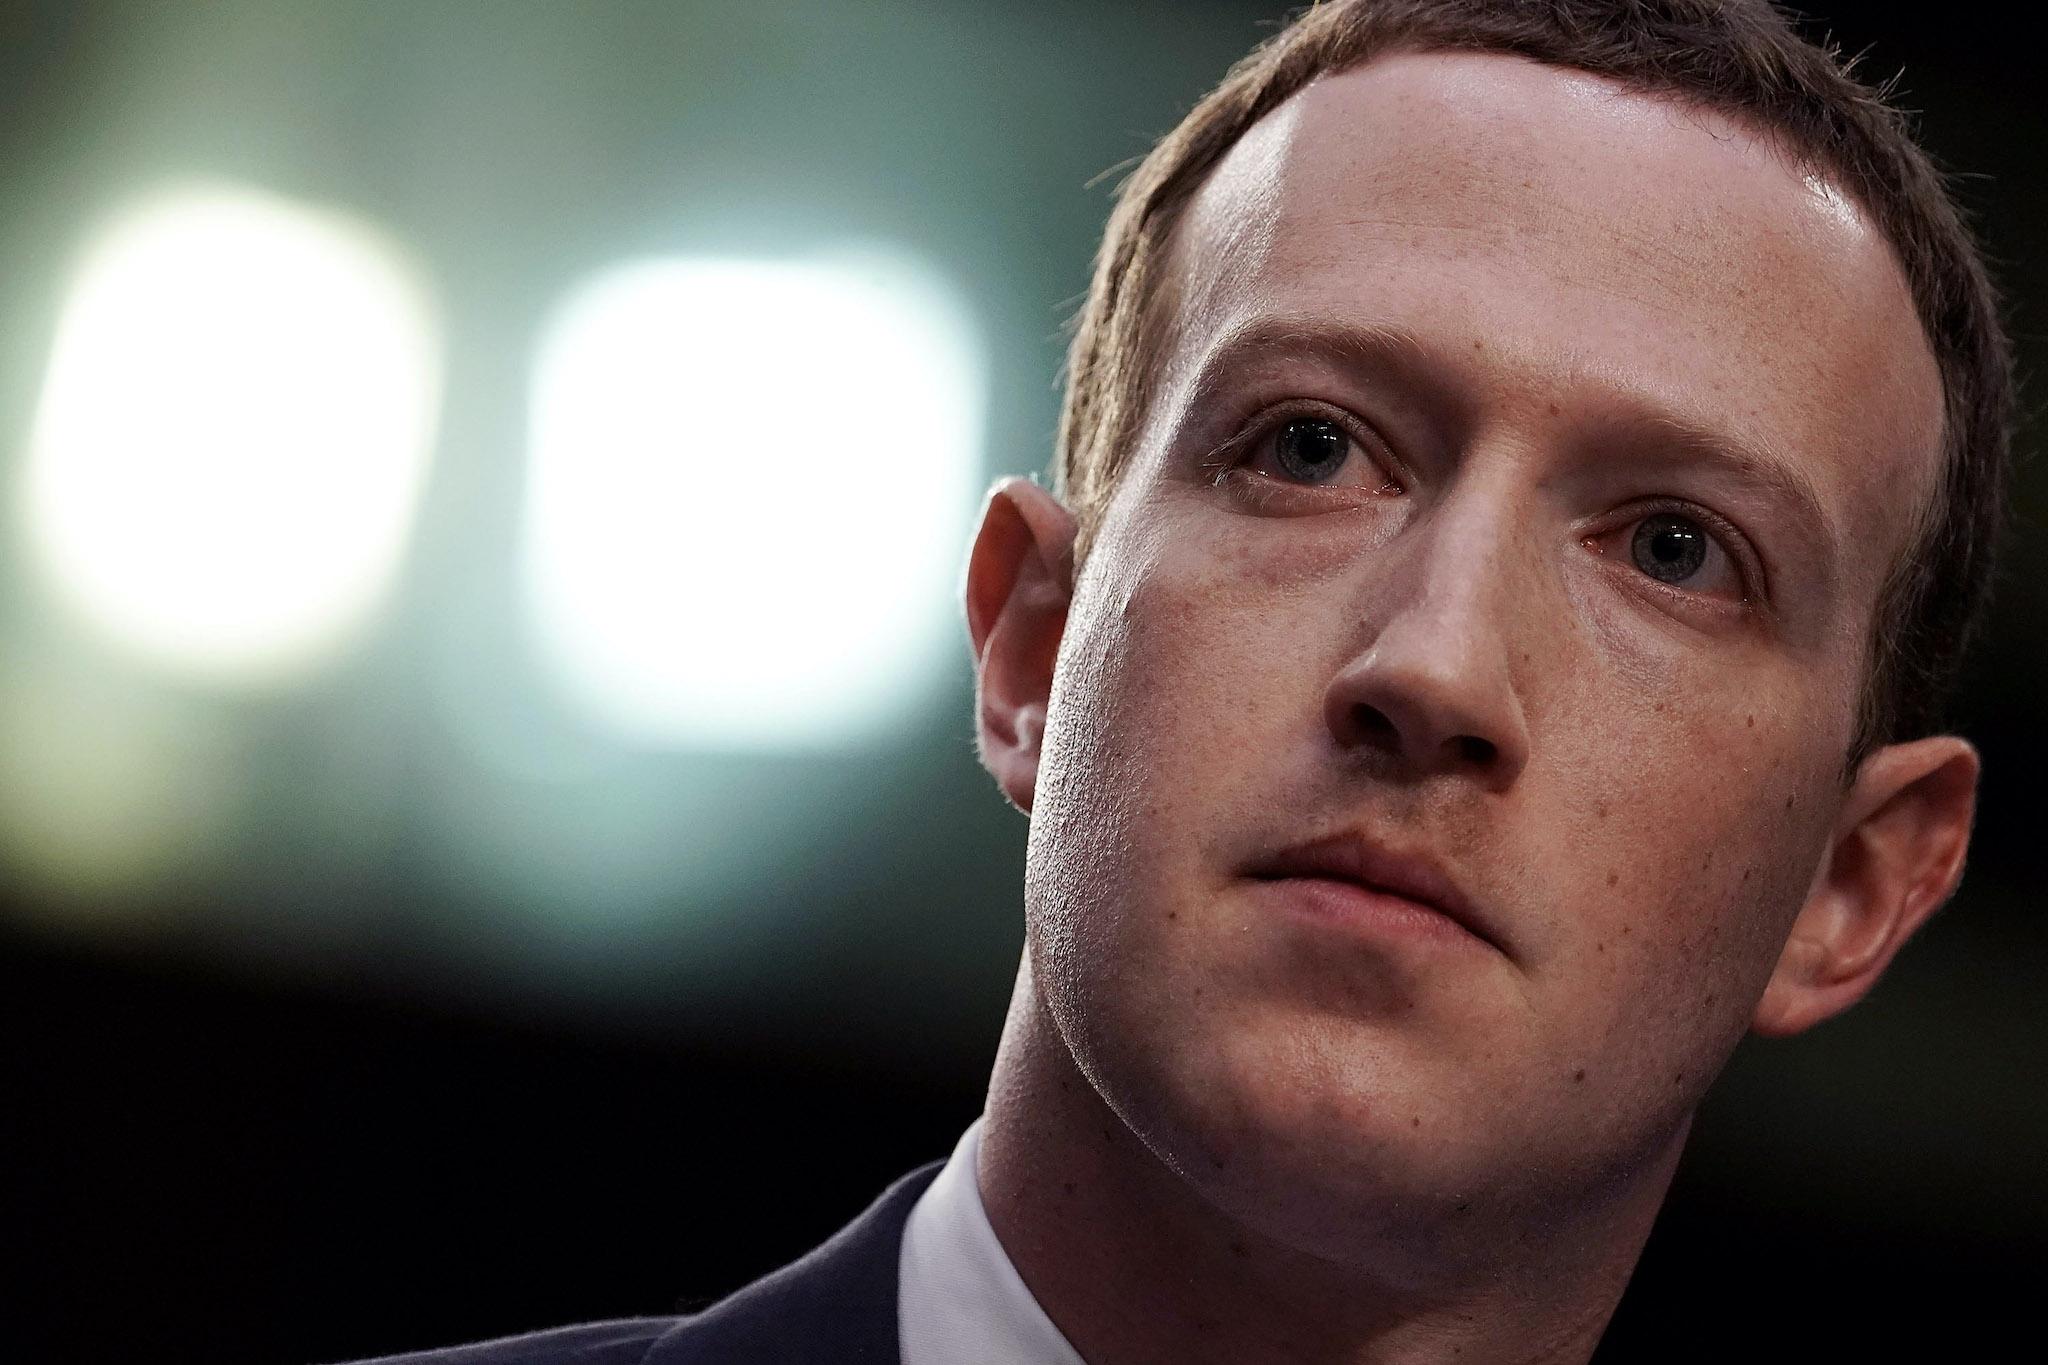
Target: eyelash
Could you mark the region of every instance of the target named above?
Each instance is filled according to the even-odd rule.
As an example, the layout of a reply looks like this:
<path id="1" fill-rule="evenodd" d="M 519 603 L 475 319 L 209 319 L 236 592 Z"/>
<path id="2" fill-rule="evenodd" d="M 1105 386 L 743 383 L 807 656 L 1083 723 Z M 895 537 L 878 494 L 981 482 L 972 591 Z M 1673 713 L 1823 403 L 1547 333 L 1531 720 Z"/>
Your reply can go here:
<path id="1" fill-rule="evenodd" d="M 1678 515 L 1701 525 L 1734 567 L 1740 586 L 1740 598 L 1729 605 L 1751 608 L 1763 600 L 1764 577 L 1762 567 L 1741 532 L 1726 518 L 1699 505 L 1675 498 L 1653 498 L 1632 505 L 1621 519 L 1610 522 L 1605 529 L 1593 532 L 1582 538 L 1582 544 L 1604 540 L 1622 531 L 1631 531 L 1646 519 L 1662 514 Z M 1691 602 L 1722 600 L 1711 595 L 1665 583 L 1643 572 L 1631 576 L 1639 578 L 1647 589 Z"/>
<path id="2" fill-rule="evenodd" d="M 1406 493 L 1404 475 L 1375 433 L 1350 413 L 1328 404 L 1300 399 L 1265 411 L 1200 461 L 1205 483 L 1219 488 L 1230 482 L 1288 421 L 1308 417 L 1329 421 L 1343 429 L 1360 451 L 1386 473 L 1386 483 L 1374 493 L 1386 497 Z M 1741 585 L 1741 598 L 1731 605 L 1749 608 L 1764 600 L 1765 572 L 1740 530 L 1722 516 L 1696 504 L 1673 498 L 1654 498 L 1632 505 L 1624 519 L 1583 537 L 1584 544 L 1602 540 L 1658 514 L 1678 515 L 1694 521 L 1707 531 L 1735 569 Z M 1323 493 L 1344 486 L 1299 484 L 1269 474 L 1243 477 L 1231 490 L 1258 511 L 1267 512 L 1280 497 Z M 1710 595 L 1667 584 L 1639 571 L 1634 574 L 1648 589 L 1688 603 L 1727 601 Z"/>
<path id="3" fill-rule="evenodd" d="M 1405 493 L 1404 477 L 1377 435 L 1357 418 L 1342 409 L 1323 403 L 1303 400 L 1262 411 L 1255 420 L 1202 459 L 1200 466 L 1209 485 L 1220 486 L 1236 473 L 1289 421 L 1307 417 L 1327 421 L 1341 428 L 1361 453 L 1380 467 L 1387 480 L 1375 493 Z M 1257 500 L 1262 509 L 1282 493 L 1275 487 L 1311 492 L 1336 487 L 1294 483 L 1263 476 L 1260 482 L 1240 485 L 1237 491 Z"/>

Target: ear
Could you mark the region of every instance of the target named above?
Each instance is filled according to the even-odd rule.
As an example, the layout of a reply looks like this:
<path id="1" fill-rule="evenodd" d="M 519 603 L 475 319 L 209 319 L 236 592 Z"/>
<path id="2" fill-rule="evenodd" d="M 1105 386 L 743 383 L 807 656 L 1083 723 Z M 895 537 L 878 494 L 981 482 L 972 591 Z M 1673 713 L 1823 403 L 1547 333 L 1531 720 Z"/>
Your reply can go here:
<path id="1" fill-rule="evenodd" d="M 1756 1033 L 1775 1036 L 1794 1034 L 1843 1011 L 1871 989 L 1909 936 L 1949 898 L 1961 877 L 1973 819 L 1980 762 L 1976 749 L 1957 736 L 1939 736 L 1881 748 L 1863 761 L 1852 784 L 1828 851 L 1752 1020 Z"/>
<path id="2" fill-rule="evenodd" d="M 966 568 L 962 595 L 976 674 L 977 753 L 1007 799 L 1021 811 L 1031 811 L 1055 662 L 1073 592 L 1075 518 L 1058 499 L 1026 478 L 999 479 L 988 494 Z"/>

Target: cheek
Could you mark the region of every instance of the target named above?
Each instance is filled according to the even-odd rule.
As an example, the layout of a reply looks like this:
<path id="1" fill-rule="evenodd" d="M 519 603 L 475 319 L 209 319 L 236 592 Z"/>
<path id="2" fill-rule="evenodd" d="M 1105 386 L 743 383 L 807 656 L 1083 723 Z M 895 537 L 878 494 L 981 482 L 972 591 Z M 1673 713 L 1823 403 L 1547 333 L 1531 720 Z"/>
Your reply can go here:
<path id="1" fill-rule="evenodd" d="M 1531 782 L 1551 833 L 1541 854 L 1545 879 L 1558 891 L 1542 969 L 1586 1003 L 1589 1026 L 1613 1032 L 1609 1041 L 1624 1057 L 1635 1053 L 1646 1082 L 1658 1050 L 1692 1060 L 1672 1062 L 1659 1083 L 1691 1093 L 1739 1038 L 1775 963 L 1825 845 L 1848 734 L 1840 699 L 1852 695 L 1849 660 L 1823 641 L 1796 647 L 1755 634 L 1714 638 L 1654 627 L 1613 593 L 1574 593 L 1576 629 L 1554 637 L 1570 659 L 1553 659 L 1547 675 L 1571 681 L 1542 693 Z"/>
<path id="2" fill-rule="evenodd" d="M 1713 934 L 1734 919 L 1751 926 L 1758 914 L 1735 915 L 1736 908 L 1785 909 L 1805 889 L 1849 737 L 1838 699 L 1851 695 L 1846 668 L 1822 642 L 1795 648 L 1756 631 L 1703 634 L 1656 620 L 1611 591 L 1574 593 L 1572 629 L 1556 632 L 1538 707 L 1536 750 L 1562 836 L 1606 928 L 1661 927 L 1669 938 Z M 1764 915 L 1766 939 L 1789 914 Z"/>
<path id="3" fill-rule="evenodd" d="M 1204 893 L 1231 855 L 1218 841 L 1272 823 L 1258 779 L 1282 755 L 1300 751 L 1302 728 L 1317 721 L 1312 671 L 1299 656 L 1305 633 L 1290 622 L 1287 600 L 1233 548 L 1182 533 L 1146 543 L 1105 530 L 1071 610 L 1054 681 L 1027 852 L 1027 896 L 1031 930 L 1040 945 L 1062 955 L 1046 969 L 1069 980 L 1104 977 L 1115 963 L 1146 962 L 1148 980 L 1196 949 Z"/>
<path id="4" fill-rule="evenodd" d="M 1611 1064 L 1690 1103 L 1738 1040 L 1775 963 L 1825 844 L 1837 757 L 1828 744 L 1816 744 L 1790 690 L 1753 673 L 1710 688 L 1684 666 L 1670 669 L 1667 687 L 1623 699 L 1553 728 L 1558 820 L 1546 871 L 1563 894 L 1538 977 L 1584 1002 L 1587 1027 L 1601 1031 Z"/>
<path id="5" fill-rule="evenodd" d="M 1086 774 L 1090 788 L 1112 782 L 1133 797 L 1143 794 L 1163 809 L 1196 794 L 1212 800 L 1241 780 L 1254 754 L 1275 754 L 1280 736 L 1319 714 L 1314 671 L 1305 646 L 1316 637 L 1296 619 L 1295 607 L 1306 600 L 1299 578 L 1285 579 L 1238 541 L 1220 540 L 1199 528 L 1170 526 L 1138 547 L 1106 538 L 1098 550 L 1105 568 L 1100 580 L 1086 582 L 1063 639 L 1048 722 L 1047 765 Z M 1067 787 L 1057 772 L 1046 775 L 1058 786 Z"/>

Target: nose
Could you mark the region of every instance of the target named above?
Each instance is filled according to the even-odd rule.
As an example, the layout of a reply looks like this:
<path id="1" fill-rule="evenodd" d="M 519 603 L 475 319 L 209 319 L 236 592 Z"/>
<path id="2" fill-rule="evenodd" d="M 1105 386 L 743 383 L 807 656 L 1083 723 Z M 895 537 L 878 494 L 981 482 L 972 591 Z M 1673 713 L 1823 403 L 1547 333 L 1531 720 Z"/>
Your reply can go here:
<path id="1" fill-rule="evenodd" d="M 1384 558 L 1360 592 L 1364 643 L 1331 680 L 1325 695 L 1325 723 L 1336 742 L 1348 752 L 1366 752 L 1410 778 L 1456 773 L 1496 791 L 1510 786 L 1527 762 L 1530 739 L 1513 660 L 1518 615 L 1538 606 L 1521 590 L 1532 567 L 1516 552 L 1509 518 L 1481 511 L 1456 524 L 1447 517 L 1412 525 L 1392 544 L 1378 549 Z"/>

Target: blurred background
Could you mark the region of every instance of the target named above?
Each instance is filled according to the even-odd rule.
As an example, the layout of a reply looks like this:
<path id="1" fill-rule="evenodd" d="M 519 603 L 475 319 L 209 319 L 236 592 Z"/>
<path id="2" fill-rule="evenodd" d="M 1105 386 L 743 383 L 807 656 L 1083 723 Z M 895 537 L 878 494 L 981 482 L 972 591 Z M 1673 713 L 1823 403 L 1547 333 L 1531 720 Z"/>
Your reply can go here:
<path id="1" fill-rule="evenodd" d="M 1234 0 L 1125 3 L 334 0 L 134 3 L 0 7 L 0 1158 L 0 1359 L 242 1362 L 328 1360 L 709 1300 L 814 1245 L 908 1167 L 944 1154 L 978 1108 L 1020 942 L 1024 825 L 973 761 L 968 654 L 953 595 L 979 493 L 996 474 L 1048 468 L 1063 325 L 1084 289 L 1118 165 L 1143 152 L 1281 13 Z M 1999 610 L 1961 709 L 1988 762 L 1979 840 L 1966 887 L 1862 1008 L 1799 1041 L 1746 1044 L 1713 1101 L 1602 1359 L 1698 1359 L 1963 1341 L 2014 1326 L 2048 1255 L 2048 1021 L 2034 1001 L 2048 961 L 2033 848 L 2039 815 L 2043 483 L 2029 426 Z M 2028 372 L 2041 354 L 2044 114 L 2015 9 L 1842 4 L 1814 22 L 1903 86 L 1997 257 Z"/>

